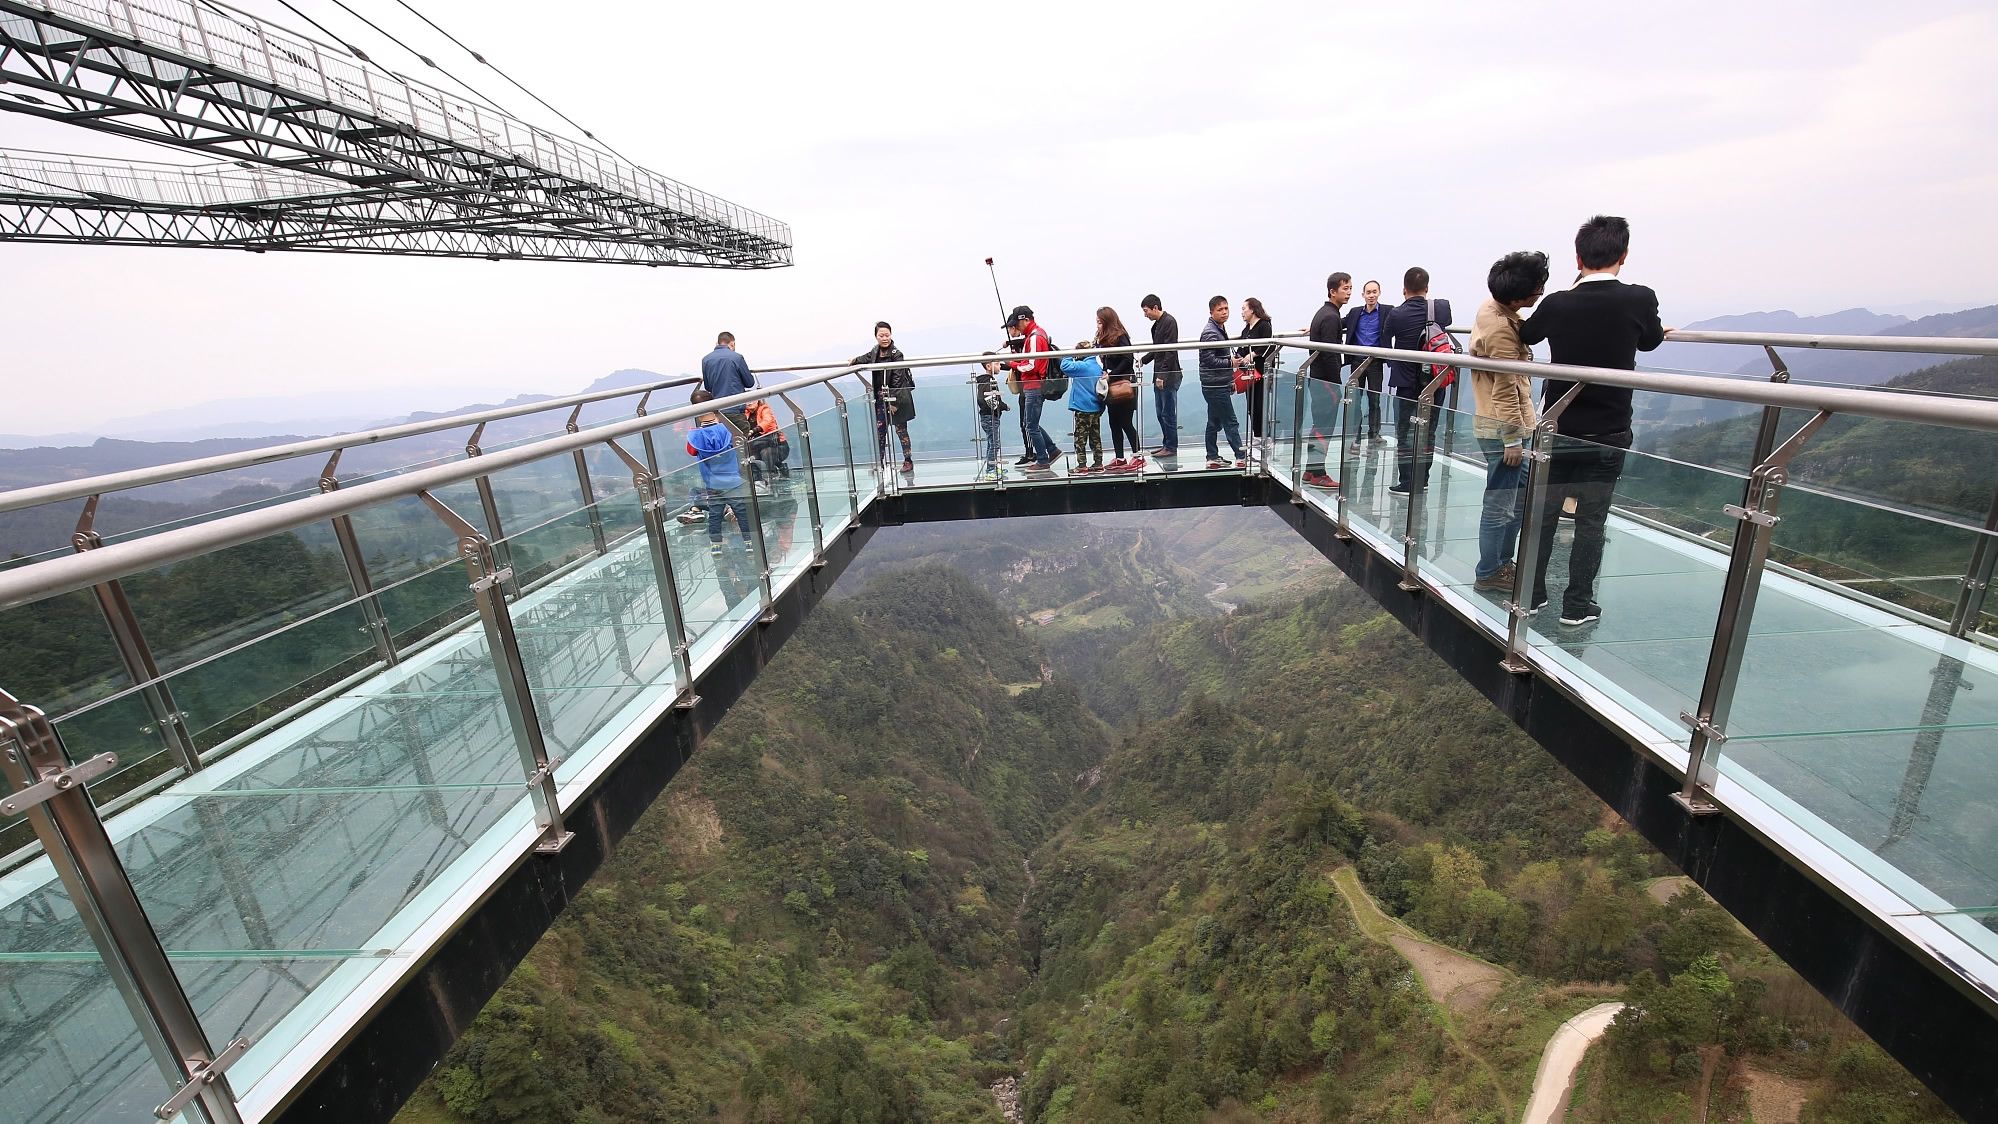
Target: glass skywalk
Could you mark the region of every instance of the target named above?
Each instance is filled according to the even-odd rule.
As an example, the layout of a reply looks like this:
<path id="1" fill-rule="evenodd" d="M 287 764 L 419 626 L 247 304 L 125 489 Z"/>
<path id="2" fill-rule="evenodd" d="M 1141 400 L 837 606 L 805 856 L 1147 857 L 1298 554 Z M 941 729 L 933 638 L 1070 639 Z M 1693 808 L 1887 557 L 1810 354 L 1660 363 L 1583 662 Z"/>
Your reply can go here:
<path id="1" fill-rule="evenodd" d="M 69 664 L 36 680 L 69 764 L 115 753 L 116 767 L 0 819 L 12 856 L 0 878 L 0 1105 L 29 1121 L 150 1119 L 183 1082 L 189 1037 L 143 1000 L 179 990 L 209 1051 L 245 1043 L 187 1119 L 266 1119 L 509 872 L 558 842 L 571 809 L 822 559 L 824 544 L 920 494 L 1166 486 L 1193 478 L 1244 477 L 1243 490 L 1302 505 L 1405 574 L 1403 585 L 1465 619 L 1679 773 L 1693 766 L 1684 719 L 1707 705 L 1717 622 L 1741 596 L 1728 577 L 1746 466 L 1703 467 L 1634 452 L 1618 489 L 1599 586 L 1602 620 L 1576 629 L 1509 611 L 1512 594 L 1472 588 L 1486 472 L 1463 411 L 1436 409 L 1434 475 L 1414 497 L 1390 494 L 1396 450 L 1349 439 L 1366 406 L 1349 391 L 1336 418 L 1313 417 L 1290 362 L 1271 379 L 1264 433 L 1246 470 L 1203 468 L 1198 400 L 1181 413 L 1180 457 L 1129 473 L 1017 472 L 984 480 L 970 391 L 954 374 L 918 385 L 912 472 L 875 462 L 877 430 L 863 381 L 838 368 L 778 387 L 789 463 L 710 539 L 706 516 L 680 518 L 700 473 L 679 451 L 684 407 L 457 460 L 338 481 L 322 496 L 230 513 L 0 573 L 0 620 L 19 635 L 60 622 Z M 1760 568 L 1726 724 L 1691 792 L 1742 818 L 1973 979 L 1998 982 L 1998 663 L 1988 610 L 1948 627 L 1994 533 L 1964 521 L 1791 486 L 1769 563 Z M 99 823 L 171 973 L 164 981 L 127 962 L 120 917 L 75 876 L 106 865 L 72 826 Z M 150 645 L 136 664 L 116 629 L 116 588 Z M 33 714 L 10 707 L 0 733 L 22 752 L 34 738 Z M 1304 487 L 1302 471 L 1323 459 L 1343 488 Z M 1881 527 L 1936 551 L 1878 550 Z M 1938 580 L 1933 557 L 1964 558 L 1963 580 Z M 1067 413 L 1050 402 L 1048 429 L 1068 449 Z M 416 496 L 420 489 L 468 526 L 454 531 Z M 1565 581 L 1565 527 L 1549 563 L 1552 585 Z M 0 660 L 0 677 L 28 676 L 19 651 Z M 1139 422 L 1148 450 L 1162 440 L 1148 407 Z M 1001 440 L 1017 453 L 1017 415 L 1006 415 Z M 967 371 L 966 356 L 909 363 Z M 158 620 L 199 622 L 167 636 Z"/>

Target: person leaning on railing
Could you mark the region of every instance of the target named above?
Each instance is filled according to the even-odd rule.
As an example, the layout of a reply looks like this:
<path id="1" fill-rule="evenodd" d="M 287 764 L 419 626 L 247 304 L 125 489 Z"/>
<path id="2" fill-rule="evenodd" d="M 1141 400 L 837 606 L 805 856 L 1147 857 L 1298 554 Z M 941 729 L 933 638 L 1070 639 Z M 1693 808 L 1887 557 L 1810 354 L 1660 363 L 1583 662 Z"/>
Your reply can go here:
<path id="1" fill-rule="evenodd" d="M 1481 591 L 1511 591 L 1515 576 L 1514 558 L 1523 510 L 1520 499 L 1528 468 L 1524 448 L 1537 422 L 1529 377 L 1521 374 L 1475 369 L 1470 373 L 1475 405 L 1473 433 L 1487 460 L 1487 480 L 1479 526 L 1479 559 L 1476 566 L 1474 589 Z M 1494 264 L 1487 275 L 1490 297 L 1478 308 L 1469 344 L 1471 356 L 1526 362 L 1532 359 L 1531 351 L 1520 341 L 1521 311 L 1540 300 L 1549 276 L 1548 258 L 1543 252 L 1513 252 Z"/>
<path id="2" fill-rule="evenodd" d="M 912 371 L 907 366 L 892 366 L 904 361 L 905 356 L 894 343 L 892 327 L 887 321 L 878 321 L 874 328 L 875 346 L 852 359 L 852 365 L 880 364 L 870 372 L 877 434 L 877 462 L 886 465 L 891 427 L 899 439 L 904 455 L 901 470 L 904 474 L 914 473 L 913 453 L 908 424 L 916 415 L 913 393 L 914 383 Z"/>
<path id="3" fill-rule="evenodd" d="M 1536 612 L 1548 601 L 1547 574 L 1561 505 L 1569 494 L 1576 498 L 1575 525 L 1561 623 L 1572 628 L 1599 620 L 1602 610 L 1595 598 L 1595 585 L 1605 544 L 1605 527 L 1615 486 L 1632 443 L 1632 389 L 1585 383 L 1577 396 L 1555 420 L 1557 440 L 1549 464 L 1548 485 L 1540 499 L 1539 550 L 1529 609 Z M 1583 224 L 1575 238 L 1577 265 L 1583 274 L 1571 289 L 1548 295 L 1519 331 L 1524 344 L 1548 341 L 1552 363 L 1634 371 L 1636 351 L 1653 351 L 1665 338 L 1656 294 L 1648 287 L 1624 284 L 1618 276 L 1627 259 L 1630 230 L 1625 218 L 1597 215 Z M 1545 403 L 1555 403 L 1574 383 L 1549 378 L 1544 385 Z"/>

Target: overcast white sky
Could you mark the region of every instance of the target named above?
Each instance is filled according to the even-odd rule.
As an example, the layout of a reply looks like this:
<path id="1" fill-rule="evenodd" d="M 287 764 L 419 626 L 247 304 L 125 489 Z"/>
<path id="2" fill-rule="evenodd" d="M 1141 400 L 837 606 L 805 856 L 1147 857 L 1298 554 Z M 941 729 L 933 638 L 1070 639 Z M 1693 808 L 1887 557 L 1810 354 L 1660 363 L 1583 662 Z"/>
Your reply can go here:
<path id="1" fill-rule="evenodd" d="M 996 255 L 1005 301 L 1032 303 L 1059 341 L 1082 337 L 1098 304 L 1115 304 L 1134 325 L 1141 295 L 1157 290 L 1190 329 L 1209 293 L 1262 297 L 1281 327 L 1303 326 L 1335 268 L 1397 288 L 1404 267 L 1426 265 L 1439 295 L 1474 304 L 1490 261 L 1512 248 L 1547 249 L 1562 277 L 1576 223 L 1599 210 L 1629 216 L 1636 234 L 1627 276 L 1658 288 L 1668 324 L 1731 312 L 1998 300 L 1998 161 L 1988 143 L 1998 132 L 1998 9 L 1987 2 L 1849 3 L 1842 0 L 1614 5 L 1597 2 L 1338 4 L 728 4 L 413 0 L 419 8 L 643 165 L 791 223 L 797 266 L 754 274 L 559 264 L 0 245 L 1 432 L 57 432 L 206 399 L 340 390 L 383 412 L 533 391 L 567 393 L 618 367 L 687 371 L 725 327 L 754 365 L 849 357 L 865 347 L 875 319 L 891 319 L 909 353 L 991 346 L 1001 333 L 982 258 Z M 348 0 L 493 98 L 540 122 L 526 99 L 386 0 Z M 0 114 L 0 145 L 173 158 L 16 114 Z M 398 70 L 418 65 L 320 0 L 299 4 Z"/>

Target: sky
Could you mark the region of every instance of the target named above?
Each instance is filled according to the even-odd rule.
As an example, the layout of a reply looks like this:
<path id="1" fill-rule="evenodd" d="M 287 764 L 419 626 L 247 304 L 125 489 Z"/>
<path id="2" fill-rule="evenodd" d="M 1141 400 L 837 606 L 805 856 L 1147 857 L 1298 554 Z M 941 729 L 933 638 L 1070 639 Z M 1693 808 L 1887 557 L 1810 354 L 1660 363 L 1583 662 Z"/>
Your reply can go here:
<path id="1" fill-rule="evenodd" d="M 532 392 L 566 394 L 617 368 L 687 372 L 725 328 L 753 366 L 844 359 L 866 348 L 874 321 L 890 320 L 909 355 L 995 347 L 1000 317 L 983 258 L 994 257 L 1005 303 L 1030 303 L 1058 342 L 1083 338 L 1103 303 L 1140 328 L 1139 298 L 1157 291 L 1191 336 L 1209 294 L 1261 298 L 1282 330 L 1306 324 L 1333 269 L 1398 290 L 1403 269 L 1422 264 L 1467 321 L 1490 262 L 1514 248 L 1549 251 L 1561 280 L 1577 224 L 1598 211 L 1628 216 L 1635 234 L 1625 278 L 1657 288 L 1668 325 L 1739 311 L 1998 303 L 1998 159 L 1987 142 L 1998 133 L 1998 6 L 1952 0 L 1886 7 L 1837 0 L 1616 5 L 1572 2 L 1216 5 L 666 3 L 411 0 L 414 6 L 641 165 L 790 223 L 796 266 L 750 271 L 0 244 L 0 433 L 88 432 L 113 420 L 212 400 L 332 394 L 384 415 Z M 480 91 L 538 124 L 561 124 L 391 0 L 348 1 Z M 174 160 L 167 151 L 4 112 L 0 146 Z M 394 68 L 443 80 L 324 0 L 294 3 Z M 247 9 L 301 25 L 270 0 L 238 0 Z"/>

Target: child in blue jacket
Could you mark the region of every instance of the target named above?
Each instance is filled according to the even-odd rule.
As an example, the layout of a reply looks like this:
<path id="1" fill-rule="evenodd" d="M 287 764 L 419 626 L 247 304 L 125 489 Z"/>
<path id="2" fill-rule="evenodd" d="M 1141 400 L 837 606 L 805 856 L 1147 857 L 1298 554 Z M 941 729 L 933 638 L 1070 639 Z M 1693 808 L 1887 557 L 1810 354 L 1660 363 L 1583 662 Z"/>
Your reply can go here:
<path id="1" fill-rule="evenodd" d="M 699 416 L 687 443 L 687 453 L 698 460 L 701 472 L 711 553 L 719 556 L 723 553 L 724 509 L 732 510 L 744 549 L 752 549 L 750 519 L 744 497 L 745 487 L 735 446 L 735 434 L 718 413 L 710 411 Z M 712 400 L 715 395 L 704 389 L 693 391 L 690 402 L 698 404 Z"/>
<path id="2" fill-rule="evenodd" d="M 1073 474 L 1097 473 L 1103 469 L 1103 451 L 1101 439 L 1101 424 L 1103 405 L 1099 383 L 1103 376 L 1102 362 L 1094 356 L 1061 359 L 1062 374 L 1069 380 L 1068 408 L 1075 414 Z M 1076 344 L 1078 350 L 1091 347 L 1090 340 Z"/>

